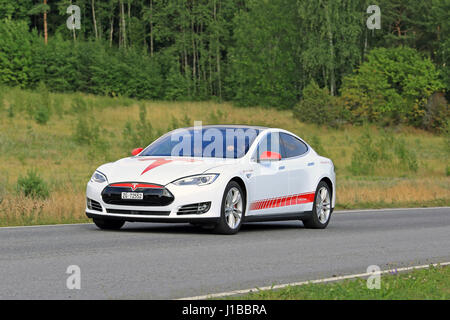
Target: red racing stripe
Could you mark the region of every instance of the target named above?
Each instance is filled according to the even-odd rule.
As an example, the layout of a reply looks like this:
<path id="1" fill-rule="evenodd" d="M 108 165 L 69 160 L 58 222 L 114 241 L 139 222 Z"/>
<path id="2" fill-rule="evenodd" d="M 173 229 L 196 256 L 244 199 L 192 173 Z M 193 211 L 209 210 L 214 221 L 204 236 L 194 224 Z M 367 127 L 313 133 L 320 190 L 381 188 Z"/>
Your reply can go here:
<path id="1" fill-rule="evenodd" d="M 259 210 L 271 208 L 282 207 L 301 204 L 309 203 L 314 202 L 315 192 L 306 193 L 286 196 L 276 198 L 260 200 L 253 202 L 250 206 L 250 210 Z"/>

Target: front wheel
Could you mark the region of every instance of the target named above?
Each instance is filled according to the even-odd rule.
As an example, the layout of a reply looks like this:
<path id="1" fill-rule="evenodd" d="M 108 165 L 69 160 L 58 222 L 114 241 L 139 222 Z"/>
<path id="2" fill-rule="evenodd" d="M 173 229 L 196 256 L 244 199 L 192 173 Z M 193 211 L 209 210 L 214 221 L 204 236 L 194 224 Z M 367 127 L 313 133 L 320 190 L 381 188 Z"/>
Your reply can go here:
<path id="1" fill-rule="evenodd" d="M 119 230 L 125 223 L 125 221 L 120 220 L 104 219 L 100 219 L 94 218 L 93 221 L 95 225 L 99 228 L 103 230 Z"/>
<path id="2" fill-rule="evenodd" d="M 219 222 L 215 227 L 214 231 L 218 233 L 225 234 L 234 234 L 238 232 L 241 226 L 244 215 L 245 207 L 245 199 L 243 195 L 243 192 L 239 184 L 234 181 L 230 181 L 226 187 L 224 193 L 222 201 L 221 210 L 221 216 Z"/>
<path id="3" fill-rule="evenodd" d="M 315 198 L 312 211 L 312 217 L 303 220 L 303 223 L 306 228 L 321 229 L 326 228 L 330 220 L 331 215 L 332 211 L 331 206 L 331 193 L 328 184 L 323 181 L 321 181 L 318 186 L 315 194 Z"/>

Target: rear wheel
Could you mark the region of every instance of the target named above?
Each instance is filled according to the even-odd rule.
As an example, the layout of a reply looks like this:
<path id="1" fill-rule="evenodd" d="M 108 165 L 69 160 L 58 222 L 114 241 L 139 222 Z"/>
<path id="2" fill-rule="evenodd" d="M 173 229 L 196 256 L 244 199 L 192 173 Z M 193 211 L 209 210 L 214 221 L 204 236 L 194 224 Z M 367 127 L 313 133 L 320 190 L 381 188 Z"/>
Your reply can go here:
<path id="1" fill-rule="evenodd" d="M 119 230 L 125 223 L 125 221 L 119 220 L 106 219 L 102 219 L 94 218 L 93 221 L 95 225 L 99 228 L 103 230 Z"/>
<path id="2" fill-rule="evenodd" d="M 225 189 L 222 201 L 221 210 L 221 216 L 219 222 L 215 227 L 214 231 L 218 233 L 225 234 L 234 234 L 238 232 L 241 226 L 244 215 L 245 207 L 245 199 L 243 195 L 243 191 L 238 183 L 234 181 L 230 181 Z"/>
<path id="3" fill-rule="evenodd" d="M 306 228 L 321 229 L 326 228 L 330 220 L 331 215 L 332 211 L 331 204 L 331 193 L 328 184 L 323 181 L 321 181 L 318 186 L 315 194 L 315 198 L 311 217 L 303 220 L 303 223 Z"/>

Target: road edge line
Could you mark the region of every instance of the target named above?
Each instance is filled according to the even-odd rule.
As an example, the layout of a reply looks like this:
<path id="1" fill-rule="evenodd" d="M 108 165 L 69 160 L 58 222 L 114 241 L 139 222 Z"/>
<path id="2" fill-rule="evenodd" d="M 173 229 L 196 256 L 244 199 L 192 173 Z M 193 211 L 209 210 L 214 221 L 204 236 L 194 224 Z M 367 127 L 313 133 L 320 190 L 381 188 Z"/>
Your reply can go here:
<path id="1" fill-rule="evenodd" d="M 309 284 L 325 283 L 349 279 L 353 279 L 366 277 L 377 274 L 382 275 L 382 274 L 402 272 L 429 268 L 431 266 L 435 267 L 438 266 L 446 266 L 450 265 L 450 262 L 441 262 L 443 263 L 438 263 L 423 265 L 390 269 L 379 271 L 381 272 L 369 273 L 365 273 L 355 274 L 333 277 L 289 283 L 270 286 L 266 286 L 257 288 L 243 289 L 205 295 L 181 298 L 174 300 L 204 300 L 208 299 L 225 297 L 267 290 L 281 289 L 290 286 L 299 286 Z"/>

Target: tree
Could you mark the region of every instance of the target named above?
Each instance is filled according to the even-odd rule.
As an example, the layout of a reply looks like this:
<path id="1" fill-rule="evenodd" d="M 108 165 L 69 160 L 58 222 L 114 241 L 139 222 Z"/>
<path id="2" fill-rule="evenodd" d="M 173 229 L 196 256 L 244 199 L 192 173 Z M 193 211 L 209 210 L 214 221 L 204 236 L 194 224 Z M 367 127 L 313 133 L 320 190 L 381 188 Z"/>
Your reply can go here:
<path id="1" fill-rule="evenodd" d="M 48 42 L 48 36 L 47 17 L 47 12 L 50 11 L 50 7 L 47 3 L 47 0 L 43 0 L 43 3 L 38 4 L 31 8 L 28 13 L 31 15 L 43 14 L 43 21 L 44 39 L 44 43 L 47 44 Z"/>
<path id="2" fill-rule="evenodd" d="M 357 73 L 346 78 L 342 90 L 343 99 L 348 99 L 347 104 L 354 116 L 358 118 L 364 118 L 369 121 L 384 121 L 398 123 L 406 123 L 421 127 L 427 114 L 427 106 L 428 100 L 433 93 L 442 90 L 444 86 L 439 79 L 439 75 L 435 67 L 429 58 L 423 58 L 416 50 L 406 47 L 373 49 L 367 56 L 367 60 L 358 69 Z"/>
<path id="3" fill-rule="evenodd" d="M 236 45 L 228 52 L 231 65 L 231 74 L 227 81 L 233 84 L 230 88 L 234 95 L 233 100 L 242 105 L 255 105 L 274 106 L 282 108 L 292 107 L 296 102 L 299 95 L 298 88 L 298 75 L 299 70 L 296 63 L 298 59 L 298 27 L 299 21 L 295 2 L 287 0 L 260 1 L 252 0 L 248 2 L 248 10 L 241 10 L 234 22 L 234 38 Z"/>

